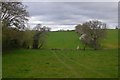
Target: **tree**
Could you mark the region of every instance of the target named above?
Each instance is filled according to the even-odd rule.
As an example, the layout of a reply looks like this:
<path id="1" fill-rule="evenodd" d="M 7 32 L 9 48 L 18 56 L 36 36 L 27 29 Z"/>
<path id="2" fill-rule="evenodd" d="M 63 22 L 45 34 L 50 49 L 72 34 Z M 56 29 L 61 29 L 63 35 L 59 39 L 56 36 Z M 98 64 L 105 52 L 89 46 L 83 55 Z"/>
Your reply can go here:
<path id="1" fill-rule="evenodd" d="M 26 21 L 28 20 L 27 17 L 29 16 L 27 11 L 26 10 L 26 6 L 24 5 L 20 2 L 1 2 L 1 7 L 0 5 L 1 11 L 1 16 L 0 20 L 1 18 L 2 28 L 2 43 L 3 49 L 17 48 L 18 46 L 18 48 L 21 47 L 22 42 L 23 38 L 24 34 L 23 36 L 23 31 L 20 31 L 20 29 L 24 29 Z"/>
<path id="2" fill-rule="evenodd" d="M 86 22 L 81 25 L 77 25 L 76 28 L 75 32 L 76 31 L 79 35 L 83 35 L 80 37 L 80 40 L 85 44 L 84 47 L 84 51 L 86 47 L 86 45 L 93 47 L 96 51 L 96 49 L 100 48 L 100 43 L 101 39 L 105 36 L 106 30 L 106 24 L 101 22 L 102 21 L 94 20 L 92 21 Z"/>
<path id="3" fill-rule="evenodd" d="M 35 32 L 35 34 L 33 38 L 33 48 L 35 49 L 42 48 L 45 43 L 45 39 L 46 31 L 46 27 L 44 27 L 42 28 L 41 24 L 37 24 L 33 29 Z"/>
<path id="4" fill-rule="evenodd" d="M 43 30 L 47 31 L 47 32 L 51 30 L 51 28 L 44 26 L 43 25 Z"/>
<path id="5" fill-rule="evenodd" d="M 32 29 L 36 31 L 41 31 L 43 29 L 41 27 L 43 26 L 40 24 L 38 24 Z"/>
<path id="6" fill-rule="evenodd" d="M 21 41 L 23 36 L 22 32 L 15 28 L 10 27 L 12 28 L 4 27 L 2 29 L 2 34 L 3 32 L 2 37 L 2 45 L 3 49 L 8 49 L 15 48 L 19 48 L 21 45 Z"/>
<path id="7" fill-rule="evenodd" d="M 119 29 L 118 25 L 117 27 L 116 25 L 115 29 Z"/>
<path id="8" fill-rule="evenodd" d="M 2 11 L 1 16 L 2 26 L 5 27 L 14 26 L 19 29 L 26 27 L 25 26 L 25 24 L 24 26 L 25 22 L 29 19 L 27 19 L 28 16 L 28 12 L 26 10 L 26 6 L 25 6 L 20 2 L 1 2 L 2 4 L 2 10 L 1 8 Z"/>
<path id="9" fill-rule="evenodd" d="M 21 44 L 23 48 L 28 48 L 26 49 L 31 48 L 32 48 L 33 44 L 33 37 L 35 34 L 35 32 L 31 30 L 27 30 L 23 31 L 22 43 L 21 41 L 22 44 Z"/>

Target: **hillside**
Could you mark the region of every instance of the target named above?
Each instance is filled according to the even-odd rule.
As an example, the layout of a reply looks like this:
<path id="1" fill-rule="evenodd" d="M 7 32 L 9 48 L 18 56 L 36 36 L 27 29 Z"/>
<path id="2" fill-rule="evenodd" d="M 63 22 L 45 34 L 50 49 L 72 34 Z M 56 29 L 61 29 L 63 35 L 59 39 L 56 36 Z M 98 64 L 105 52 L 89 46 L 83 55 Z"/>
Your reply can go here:
<path id="1" fill-rule="evenodd" d="M 63 48 L 70 49 L 77 49 L 75 48 L 79 45 L 81 49 L 83 45 L 80 41 L 79 38 L 79 37 L 74 31 L 70 32 L 66 32 L 68 31 L 64 32 L 49 32 L 47 36 L 46 42 L 46 46 L 44 47 L 49 48 L 56 48 L 65 49 Z M 105 38 L 103 39 L 102 44 L 105 48 L 117 48 L 118 46 L 118 30 L 114 30 L 110 29 L 112 30 L 107 30 L 107 34 Z"/>

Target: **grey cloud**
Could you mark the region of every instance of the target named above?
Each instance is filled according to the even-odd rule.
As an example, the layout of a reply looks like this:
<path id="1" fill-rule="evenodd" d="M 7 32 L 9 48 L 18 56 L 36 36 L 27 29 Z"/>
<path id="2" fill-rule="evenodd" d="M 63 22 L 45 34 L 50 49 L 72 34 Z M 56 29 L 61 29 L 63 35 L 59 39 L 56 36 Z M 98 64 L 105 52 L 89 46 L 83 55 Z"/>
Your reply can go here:
<path id="1" fill-rule="evenodd" d="M 28 6 L 28 7 L 27 11 L 28 10 L 30 14 L 30 16 L 33 16 L 39 18 L 37 19 L 44 22 L 48 22 L 51 21 L 55 23 L 53 24 L 75 24 L 82 23 L 88 20 L 89 19 L 96 19 L 105 21 L 105 22 L 110 24 L 114 23 L 114 25 L 117 25 L 118 16 L 117 12 L 118 14 L 118 3 L 116 2 L 24 2 L 24 4 Z M 38 16 L 43 16 L 41 17 Z"/>

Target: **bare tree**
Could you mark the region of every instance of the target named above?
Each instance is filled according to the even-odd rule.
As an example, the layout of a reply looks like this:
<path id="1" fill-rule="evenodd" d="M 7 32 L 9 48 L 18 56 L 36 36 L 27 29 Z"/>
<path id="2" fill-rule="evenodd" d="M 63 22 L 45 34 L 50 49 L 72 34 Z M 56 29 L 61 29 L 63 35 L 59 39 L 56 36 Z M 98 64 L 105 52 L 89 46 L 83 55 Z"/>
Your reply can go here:
<path id="1" fill-rule="evenodd" d="M 44 26 L 43 25 L 43 30 L 47 31 L 47 32 L 51 30 L 51 28 Z"/>
<path id="2" fill-rule="evenodd" d="M 88 45 L 94 48 L 95 50 L 99 48 L 100 46 L 100 40 L 105 36 L 106 30 L 106 24 L 101 22 L 102 21 L 94 20 L 92 21 L 86 22 L 81 25 L 77 25 L 76 28 L 77 33 L 81 35 L 82 35 L 80 39 L 85 45 L 84 48 L 85 51 L 86 45 Z"/>
<path id="3" fill-rule="evenodd" d="M 29 16 L 27 11 L 26 10 L 26 6 L 24 5 L 20 2 L 1 2 L 2 4 L 2 9 L 1 7 L 2 12 L 1 15 L 1 19 L 3 27 L 15 26 L 16 28 L 21 29 L 19 28 L 24 28 L 25 27 L 24 23 L 28 20 L 27 17 Z"/>
<path id="4" fill-rule="evenodd" d="M 40 31 L 42 30 L 42 25 L 41 24 L 37 24 L 33 29 L 33 30 Z"/>

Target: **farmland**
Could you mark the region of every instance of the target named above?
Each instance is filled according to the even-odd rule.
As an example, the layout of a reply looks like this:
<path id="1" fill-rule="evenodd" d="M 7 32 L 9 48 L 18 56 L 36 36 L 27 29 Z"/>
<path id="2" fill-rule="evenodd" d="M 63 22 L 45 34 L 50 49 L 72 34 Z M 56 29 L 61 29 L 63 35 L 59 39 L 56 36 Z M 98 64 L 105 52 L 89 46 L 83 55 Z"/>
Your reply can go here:
<path id="1" fill-rule="evenodd" d="M 74 32 L 49 32 L 46 38 L 46 44 L 42 50 L 37 49 L 19 49 L 8 51 L 3 52 L 3 53 L 7 53 L 3 55 L 3 78 L 65 78 L 63 77 L 68 78 L 114 78 L 118 77 L 118 48 L 118 31 L 116 30 L 109 30 L 108 29 L 106 38 L 102 41 L 102 45 L 104 46 L 104 49 L 100 50 L 94 50 L 88 47 L 86 50 L 87 51 L 80 50 L 76 50 L 77 45 L 79 45 L 81 49 L 83 45 L 79 40 L 77 34 Z"/>
<path id="2" fill-rule="evenodd" d="M 75 32 L 50 32 L 48 35 L 47 39 L 46 40 L 46 47 L 49 48 L 60 48 L 65 49 L 63 48 L 72 49 L 76 49 L 77 45 L 79 45 L 81 49 L 83 46 L 84 45 L 80 42 L 79 37 Z M 114 30 L 110 29 L 112 30 L 107 30 L 106 34 L 107 34 L 105 38 L 102 40 L 102 44 L 104 47 L 105 48 L 118 48 L 118 30 Z"/>

